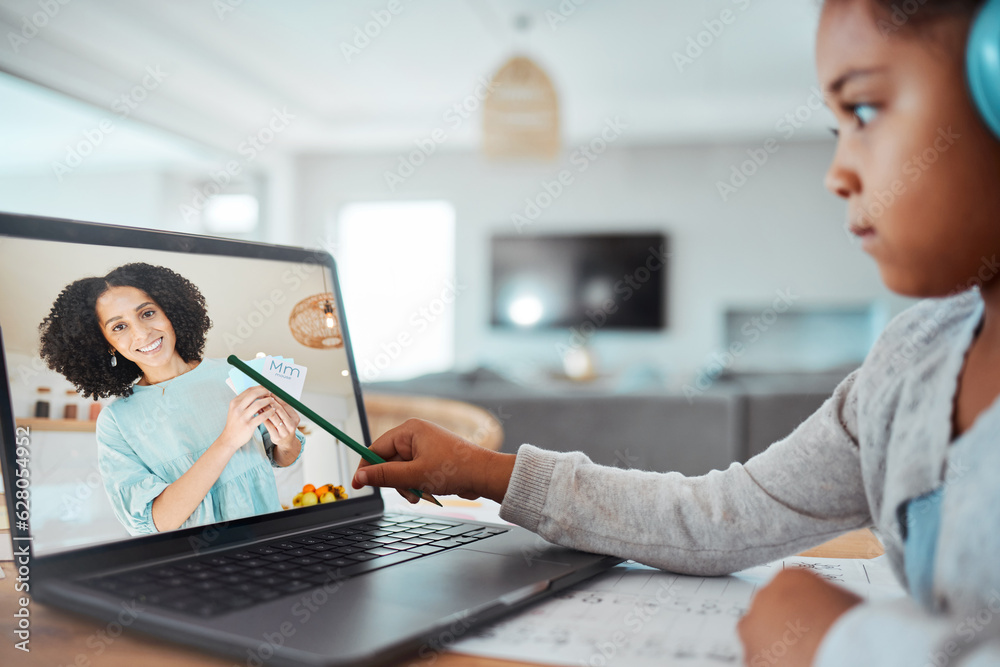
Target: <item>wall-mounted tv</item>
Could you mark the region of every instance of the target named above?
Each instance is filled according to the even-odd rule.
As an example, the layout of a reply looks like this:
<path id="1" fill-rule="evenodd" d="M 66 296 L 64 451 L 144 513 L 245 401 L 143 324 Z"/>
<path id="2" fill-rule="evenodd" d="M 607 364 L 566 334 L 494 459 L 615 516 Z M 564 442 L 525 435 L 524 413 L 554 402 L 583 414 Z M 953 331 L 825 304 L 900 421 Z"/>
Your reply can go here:
<path id="1" fill-rule="evenodd" d="M 668 237 L 661 233 L 616 233 L 611 234 L 547 235 L 495 235 L 491 240 L 492 282 L 491 323 L 494 327 L 531 329 L 579 327 L 587 321 L 599 329 L 657 330 L 667 327 L 667 284 L 669 253 Z"/>

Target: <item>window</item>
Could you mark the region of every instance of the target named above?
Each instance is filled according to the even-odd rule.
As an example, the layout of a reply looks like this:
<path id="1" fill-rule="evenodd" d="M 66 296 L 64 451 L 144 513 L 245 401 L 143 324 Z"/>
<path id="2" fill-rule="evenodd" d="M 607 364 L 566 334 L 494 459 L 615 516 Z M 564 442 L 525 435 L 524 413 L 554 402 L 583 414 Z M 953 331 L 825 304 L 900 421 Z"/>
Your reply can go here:
<path id="1" fill-rule="evenodd" d="M 219 194 L 209 198 L 206 202 L 202 216 L 203 225 L 207 231 L 214 234 L 243 234 L 252 233 L 256 229 L 259 216 L 259 203 L 255 196 L 248 194 Z"/>
<path id="2" fill-rule="evenodd" d="M 450 369 L 454 363 L 455 310 L 462 296 L 455 280 L 455 210 L 448 201 L 420 201 L 416 202 L 359 202 L 344 206 L 339 215 L 334 235 L 337 244 L 335 252 L 356 365 L 362 382 L 404 379 L 427 373 Z"/>

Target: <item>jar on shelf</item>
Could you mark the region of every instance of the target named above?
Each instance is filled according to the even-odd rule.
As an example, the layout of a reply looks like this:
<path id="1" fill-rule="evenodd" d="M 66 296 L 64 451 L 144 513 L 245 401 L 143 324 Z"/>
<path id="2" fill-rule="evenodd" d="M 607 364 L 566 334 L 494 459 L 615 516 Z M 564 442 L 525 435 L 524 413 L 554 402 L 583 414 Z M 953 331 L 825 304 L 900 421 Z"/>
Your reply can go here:
<path id="1" fill-rule="evenodd" d="M 34 408 L 34 418 L 50 418 L 50 407 L 51 389 L 48 387 L 38 387 L 36 393 L 36 400 Z"/>
<path id="2" fill-rule="evenodd" d="M 65 391 L 66 401 L 63 408 L 63 419 L 70 420 L 76 420 L 78 417 L 78 407 L 75 401 L 77 397 L 77 392 L 71 389 Z"/>

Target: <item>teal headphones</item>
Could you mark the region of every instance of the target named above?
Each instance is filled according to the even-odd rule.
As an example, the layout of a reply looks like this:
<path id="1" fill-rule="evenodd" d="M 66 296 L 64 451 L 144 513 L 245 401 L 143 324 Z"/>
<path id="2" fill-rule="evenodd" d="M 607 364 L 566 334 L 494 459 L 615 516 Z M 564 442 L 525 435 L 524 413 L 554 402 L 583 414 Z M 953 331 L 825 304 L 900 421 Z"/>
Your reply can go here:
<path id="1" fill-rule="evenodd" d="M 970 32 L 966 50 L 966 73 L 973 100 L 981 115 L 996 137 L 1000 138 L 1000 0 L 988 0 L 978 12 Z"/>

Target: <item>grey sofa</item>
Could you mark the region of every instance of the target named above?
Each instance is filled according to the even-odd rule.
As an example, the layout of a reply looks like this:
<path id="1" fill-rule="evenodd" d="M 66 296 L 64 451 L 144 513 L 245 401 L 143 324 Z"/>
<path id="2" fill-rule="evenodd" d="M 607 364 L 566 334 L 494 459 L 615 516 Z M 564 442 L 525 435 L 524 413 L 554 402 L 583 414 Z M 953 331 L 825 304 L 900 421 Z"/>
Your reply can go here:
<path id="1" fill-rule="evenodd" d="M 719 378 L 707 391 L 690 400 L 683 394 L 664 390 L 625 394 L 575 389 L 542 389 L 509 382 L 493 372 L 482 369 L 466 373 L 440 373 L 404 381 L 365 384 L 364 391 L 394 394 L 425 395 L 463 400 L 489 410 L 504 426 L 503 451 L 515 452 L 522 442 L 557 451 L 582 451 L 600 464 L 659 471 L 677 471 L 686 475 L 701 475 L 713 469 L 724 469 L 733 461 L 744 461 L 786 435 L 821 405 L 849 369 L 824 374 L 732 376 Z"/>

